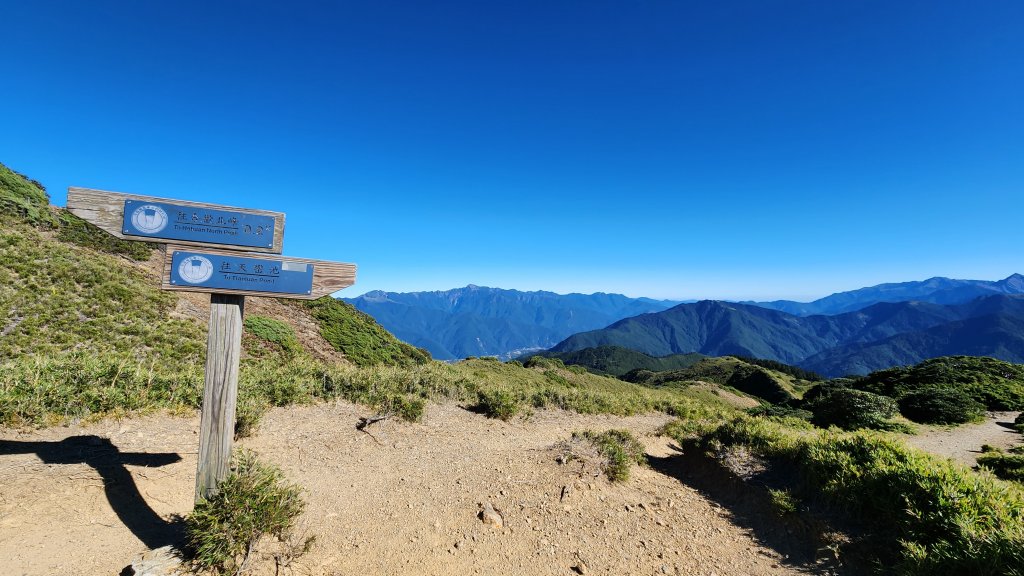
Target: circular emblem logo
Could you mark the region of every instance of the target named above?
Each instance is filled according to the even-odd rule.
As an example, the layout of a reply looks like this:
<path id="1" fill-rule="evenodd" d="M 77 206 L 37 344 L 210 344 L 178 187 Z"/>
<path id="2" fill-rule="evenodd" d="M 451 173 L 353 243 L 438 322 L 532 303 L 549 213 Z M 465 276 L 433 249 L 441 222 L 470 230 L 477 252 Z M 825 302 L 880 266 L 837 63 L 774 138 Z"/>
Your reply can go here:
<path id="1" fill-rule="evenodd" d="M 163 209 L 156 205 L 148 204 L 138 207 L 132 214 L 131 220 L 134 227 L 141 232 L 148 234 L 154 234 L 161 231 L 167 226 L 168 220 L 168 215 Z"/>
<path id="2" fill-rule="evenodd" d="M 201 256 L 191 256 L 186 258 L 179 264 L 178 273 L 183 280 L 192 284 L 199 284 L 209 279 L 213 273 L 213 266 L 210 260 Z"/>

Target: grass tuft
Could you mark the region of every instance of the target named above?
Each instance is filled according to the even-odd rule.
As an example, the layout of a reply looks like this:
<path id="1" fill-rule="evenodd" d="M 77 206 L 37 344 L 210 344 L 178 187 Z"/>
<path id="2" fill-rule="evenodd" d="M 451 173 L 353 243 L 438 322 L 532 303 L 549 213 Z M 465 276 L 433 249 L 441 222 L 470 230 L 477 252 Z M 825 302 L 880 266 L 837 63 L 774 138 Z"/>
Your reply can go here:
<path id="1" fill-rule="evenodd" d="M 573 433 L 572 438 L 574 442 L 585 441 L 594 446 L 603 458 L 602 469 L 604 473 L 611 482 L 625 482 L 629 480 L 632 465 L 646 465 L 645 451 L 643 446 L 629 430 L 613 430 L 601 432 L 587 430 Z"/>
<path id="2" fill-rule="evenodd" d="M 231 472 L 220 485 L 218 493 L 208 500 L 201 501 L 186 521 L 189 546 L 193 555 L 192 561 L 198 568 L 220 574 L 242 574 L 245 570 L 246 562 L 264 537 L 271 536 L 287 544 L 292 538 L 292 530 L 305 505 L 298 487 L 286 482 L 280 469 L 260 462 L 251 451 L 239 451 L 234 455 Z M 309 537 L 298 547 L 303 551 L 307 551 L 313 541 Z"/>

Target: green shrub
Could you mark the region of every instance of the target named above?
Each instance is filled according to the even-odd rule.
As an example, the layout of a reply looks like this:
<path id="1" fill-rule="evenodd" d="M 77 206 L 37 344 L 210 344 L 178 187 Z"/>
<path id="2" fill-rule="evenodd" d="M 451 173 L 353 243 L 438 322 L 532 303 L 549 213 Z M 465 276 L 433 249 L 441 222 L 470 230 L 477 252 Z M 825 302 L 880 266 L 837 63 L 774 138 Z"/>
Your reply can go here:
<path id="1" fill-rule="evenodd" d="M 58 214 L 59 231 L 57 236 L 60 240 L 111 254 L 126 256 L 137 261 L 145 261 L 150 257 L 156 245 L 152 243 L 120 239 L 70 213 L 62 209 Z"/>
<path id="2" fill-rule="evenodd" d="M 1023 412 L 1017 416 L 1014 421 L 1014 428 L 1019 432 L 1024 433 L 1024 412 Z"/>
<path id="3" fill-rule="evenodd" d="M 978 457 L 977 461 L 978 465 L 991 471 L 998 477 L 1008 480 L 1013 480 L 1019 482 L 1024 482 L 1024 454 L 1006 454 L 996 451 L 990 451 L 984 453 Z"/>
<path id="4" fill-rule="evenodd" d="M 279 320 L 257 315 L 247 315 L 244 320 L 244 328 L 252 335 L 284 352 L 286 356 L 293 357 L 302 352 L 302 347 L 291 326 Z"/>
<path id="5" fill-rule="evenodd" d="M 764 419 L 741 417 L 711 428 L 694 437 L 692 427 L 670 426 L 666 429 L 686 448 L 707 452 L 740 444 L 792 477 L 790 488 L 799 499 L 824 503 L 843 521 L 857 523 L 868 532 L 864 543 L 890 573 L 938 576 L 979 575 L 1021 575 L 1024 564 L 1024 492 L 1015 485 L 975 473 L 955 463 L 913 450 L 898 440 L 876 432 L 839 433 L 831 431 L 799 432 Z"/>
<path id="6" fill-rule="evenodd" d="M 771 502 L 777 513 L 783 516 L 797 513 L 799 507 L 799 500 L 793 496 L 791 492 L 787 489 L 768 489 L 769 497 Z"/>
<path id="7" fill-rule="evenodd" d="M 260 462 L 251 451 L 238 451 L 233 459 L 231 472 L 220 485 L 217 494 L 207 500 L 200 501 L 186 521 L 188 540 L 194 562 L 199 568 L 213 571 L 218 574 L 232 573 L 239 574 L 244 571 L 246 561 L 264 536 L 272 536 L 283 542 L 291 542 L 293 525 L 305 507 L 298 487 L 286 482 L 280 469 Z M 308 538 L 300 547 L 305 552 L 313 542 Z"/>
<path id="8" fill-rule="evenodd" d="M 911 367 L 889 369 L 875 372 L 859 380 L 854 384 L 857 388 L 899 399 L 908 393 L 919 389 L 936 387 L 957 390 L 983 404 L 989 410 L 1024 410 L 1024 365 L 1015 364 L 986 357 L 952 356 L 927 360 Z"/>
<path id="9" fill-rule="evenodd" d="M 806 410 L 785 405 L 763 404 L 746 410 L 747 413 L 752 416 L 757 416 L 775 419 L 783 419 L 794 418 L 799 420 L 810 421 L 813 417 L 813 413 L 808 410 Z"/>
<path id="10" fill-rule="evenodd" d="M 382 408 L 385 411 L 392 412 L 403 420 L 410 422 L 421 422 L 425 409 L 426 402 L 421 398 L 409 397 L 401 395 L 393 395 Z"/>
<path id="11" fill-rule="evenodd" d="M 319 324 L 321 335 L 336 349 L 342 352 L 353 363 L 362 366 L 386 364 L 407 366 L 429 362 L 431 358 L 427 352 L 400 341 L 382 327 L 370 316 L 356 309 L 352 305 L 329 296 L 304 303 Z"/>
<path id="12" fill-rule="evenodd" d="M 643 445 L 627 430 L 610 430 L 600 433 L 588 430 L 578 432 L 574 432 L 572 438 L 577 441 L 584 440 L 592 444 L 604 458 L 603 471 L 611 482 L 626 482 L 629 478 L 632 465 L 637 464 L 643 465 L 647 462 Z"/>
<path id="13" fill-rule="evenodd" d="M 886 421 L 897 414 L 897 405 L 894 399 L 868 392 L 842 387 L 836 387 L 827 390 L 804 403 L 803 408 L 813 413 L 812 422 L 819 427 L 837 426 L 846 430 L 853 430 L 861 428 L 880 428 L 886 426 Z"/>
<path id="14" fill-rule="evenodd" d="M 236 407 L 234 430 L 234 436 L 235 440 L 248 437 L 254 434 L 267 410 L 267 405 L 263 402 L 261 398 L 240 395 Z"/>
<path id="15" fill-rule="evenodd" d="M 507 421 L 517 415 L 522 409 L 522 404 L 520 398 L 515 394 L 510 391 L 502 389 L 479 390 L 477 405 L 478 409 L 489 417 L 501 419 Z"/>
<path id="16" fill-rule="evenodd" d="M 41 184 L 22 175 L 0 163 L 0 216 L 10 219 L 22 221 L 35 226 L 43 226 L 50 227 L 57 224 L 49 209 L 49 198 Z"/>
<path id="17" fill-rule="evenodd" d="M 930 424 L 959 424 L 979 420 L 984 416 L 985 406 L 961 390 L 953 388 L 927 387 L 910 392 L 901 397 L 898 402 L 900 411 L 905 417 L 915 422 Z"/>

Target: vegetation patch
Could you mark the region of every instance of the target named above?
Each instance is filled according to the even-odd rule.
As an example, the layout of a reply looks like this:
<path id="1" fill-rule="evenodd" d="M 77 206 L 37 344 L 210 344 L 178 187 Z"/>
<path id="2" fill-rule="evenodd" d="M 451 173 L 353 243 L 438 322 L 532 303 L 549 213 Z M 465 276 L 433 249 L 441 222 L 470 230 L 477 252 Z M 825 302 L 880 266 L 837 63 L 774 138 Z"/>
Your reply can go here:
<path id="1" fill-rule="evenodd" d="M 1017 486 L 984 474 L 975 473 L 948 460 L 935 458 L 912 449 L 897 440 L 877 432 L 799 431 L 762 418 L 744 416 L 698 430 L 683 422 L 669 426 L 668 431 L 687 448 L 710 454 L 720 453 L 723 447 L 743 447 L 795 477 L 790 488 L 794 497 L 823 503 L 845 520 L 863 526 L 870 536 L 867 544 L 887 573 L 943 575 L 1019 575 L 1024 564 L 1024 492 Z"/>
<path id="2" fill-rule="evenodd" d="M 234 455 L 231 471 L 219 486 L 218 493 L 208 500 L 200 501 L 186 521 L 187 534 L 193 562 L 201 570 L 210 570 L 217 574 L 241 574 L 245 572 L 247 562 L 264 538 L 271 537 L 284 544 L 292 551 L 291 557 L 308 551 L 313 542 L 312 536 L 299 542 L 294 541 L 293 529 L 305 506 L 299 487 L 287 482 L 279 468 L 262 463 L 250 451 L 239 451 Z"/>
<path id="3" fill-rule="evenodd" d="M 601 469 L 608 479 L 613 482 L 626 482 L 630 477 L 630 472 L 633 465 L 646 465 L 645 451 L 643 446 L 630 431 L 614 429 L 602 432 L 587 430 L 573 433 L 571 443 L 585 442 L 591 445 L 602 458 Z M 580 457 L 578 452 L 574 453 L 570 451 L 570 456 Z"/>
<path id="4" fill-rule="evenodd" d="M 901 397 L 899 401 L 899 410 L 907 418 L 915 422 L 930 424 L 959 424 L 981 420 L 985 412 L 985 406 L 962 391 L 954 388 L 945 388 L 933 386 L 912 391 Z"/>
<path id="5" fill-rule="evenodd" d="M 889 427 L 889 420 L 898 413 L 897 404 L 892 398 L 854 389 L 842 387 L 829 387 L 803 404 L 802 408 L 812 413 L 812 422 L 819 427 L 837 426 L 845 430 L 854 430 L 862 428 L 885 429 Z"/>
<path id="6" fill-rule="evenodd" d="M 899 399 L 916 390 L 941 388 L 955 391 L 982 404 L 989 410 L 1024 410 L 1024 366 L 985 357 L 950 356 L 927 360 L 911 367 L 889 369 L 875 372 L 855 382 L 856 388 Z"/>
<path id="7" fill-rule="evenodd" d="M 709 382 L 731 387 L 741 392 L 775 403 L 789 402 L 800 397 L 803 391 L 811 387 L 811 382 L 795 378 L 791 375 L 755 365 L 733 357 L 705 358 L 685 369 L 656 372 L 637 370 L 623 375 L 624 380 L 651 386 L 662 386 L 675 382 L 698 381 Z"/>
<path id="8" fill-rule="evenodd" d="M 38 182 L 30 179 L 0 164 L 0 217 L 6 220 L 25 222 L 34 226 L 54 227 L 57 223 L 49 208 L 49 199 L 43 186 Z"/>
<path id="9" fill-rule="evenodd" d="M 635 370 L 662 371 L 686 368 L 703 359 L 704 355 L 697 353 L 679 354 L 657 357 L 619 346 L 601 346 L 562 353 L 543 353 L 543 356 L 562 361 L 566 365 L 582 366 L 593 373 L 618 377 Z"/>
<path id="10" fill-rule="evenodd" d="M 479 391 L 476 406 L 482 413 L 490 417 L 507 421 L 511 419 L 522 412 L 524 404 L 522 398 L 510 391 L 505 389 L 486 389 Z"/>
<path id="11" fill-rule="evenodd" d="M 256 315 L 246 315 L 244 322 L 244 333 L 260 341 L 262 345 L 250 347 L 259 350 L 269 349 L 289 357 L 293 357 L 303 352 L 303 348 L 291 326 L 277 319 Z"/>
<path id="12" fill-rule="evenodd" d="M 997 451 L 987 451 L 978 457 L 977 462 L 979 466 L 990 471 L 1002 479 L 1020 482 L 1024 482 L 1024 454 L 1018 453 L 1012 453 L 1008 454 Z"/>
<path id="13" fill-rule="evenodd" d="M 312 315 L 319 323 L 321 335 L 336 349 L 344 353 L 347 359 L 360 366 L 387 364 L 406 366 L 427 363 L 431 358 L 428 352 L 400 341 L 378 324 L 368 315 L 356 309 L 352 305 L 329 296 L 304 303 Z"/>

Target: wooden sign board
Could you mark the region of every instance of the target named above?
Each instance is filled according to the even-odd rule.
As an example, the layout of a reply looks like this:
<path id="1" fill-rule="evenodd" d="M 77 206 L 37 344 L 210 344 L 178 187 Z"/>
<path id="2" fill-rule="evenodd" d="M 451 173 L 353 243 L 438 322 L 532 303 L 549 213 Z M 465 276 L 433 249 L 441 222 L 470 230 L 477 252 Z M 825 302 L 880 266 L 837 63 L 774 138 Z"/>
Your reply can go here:
<path id="1" fill-rule="evenodd" d="M 67 207 L 70 212 L 119 238 L 163 243 L 170 242 L 181 245 L 230 249 L 279 254 L 282 252 L 285 218 L 284 213 L 239 208 L 210 204 L 72 187 L 68 191 Z"/>
<path id="2" fill-rule="evenodd" d="M 350 286 L 355 282 L 356 266 L 351 264 L 299 258 L 251 254 L 220 250 L 201 250 L 169 245 L 165 255 L 162 288 L 168 290 L 275 297 L 282 298 L 315 299 Z"/>

